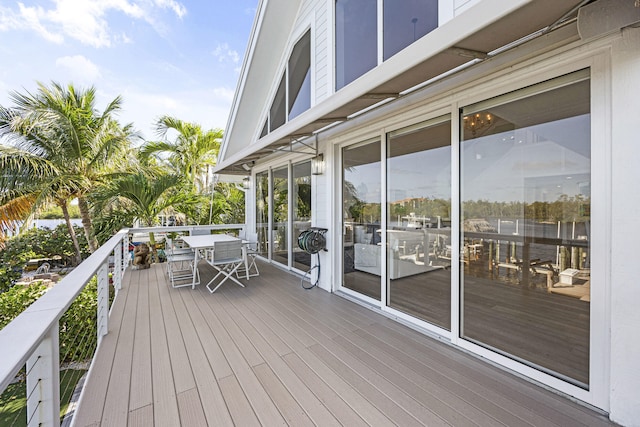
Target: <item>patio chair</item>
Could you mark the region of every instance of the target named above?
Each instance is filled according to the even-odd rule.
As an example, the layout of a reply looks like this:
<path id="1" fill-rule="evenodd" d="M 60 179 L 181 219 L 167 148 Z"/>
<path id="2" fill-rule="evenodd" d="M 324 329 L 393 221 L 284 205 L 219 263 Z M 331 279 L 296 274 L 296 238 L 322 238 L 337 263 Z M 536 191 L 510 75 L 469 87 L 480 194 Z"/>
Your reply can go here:
<path id="1" fill-rule="evenodd" d="M 258 249 L 258 242 L 257 233 L 250 233 L 240 229 L 239 238 L 243 240 L 245 255 L 248 261 L 248 269 L 243 265 L 239 267 L 236 273 L 237 277 L 243 276 L 248 279 L 259 275 L 259 270 L 255 260 L 259 254 Z"/>
<path id="2" fill-rule="evenodd" d="M 238 268 L 244 264 L 244 260 L 242 246 L 243 244 L 241 240 L 235 241 L 217 242 L 212 252 L 211 251 L 207 262 L 219 271 L 207 285 L 208 290 L 213 294 L 226 280 L 231 280 L 243 288 L 245 286 L 234 277 Z M 216 281 L 221 276 L 221 280 L 216 285 Z M 211 287 L 215 285 L 213 289 Z"/>
<path id="3" fill-rule="evenodd" d="M 167 238 L 165 242 L 165 254 L 167 258 L 167 271 L 168 273 L 171 265 L 169 261 L 170 257 L 177 255 L 190 254 L 191 258 L 193 258 L 193 251 L 188 247 L 184 247 L 182 240 L 171 239 Z"/>
<path id="4" fill-rule="evenodd" d="M 167 270 L 172 287 L 177 288 L 187 286 L 194 286 L 200 284 L 200 277 L 197 265 L 194 265 L 194 253 L 190 249 L 188 253 L 167 254 Z"/>

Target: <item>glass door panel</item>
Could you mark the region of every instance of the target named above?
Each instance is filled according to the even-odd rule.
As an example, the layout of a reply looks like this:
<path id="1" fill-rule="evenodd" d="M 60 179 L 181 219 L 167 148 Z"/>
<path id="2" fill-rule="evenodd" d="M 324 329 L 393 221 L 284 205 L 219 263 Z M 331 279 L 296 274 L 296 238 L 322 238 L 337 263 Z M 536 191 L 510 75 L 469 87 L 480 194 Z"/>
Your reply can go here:
<path id="1" fill-rule="evenodd" d="M 381 234 L 381 178 L 380 140 L 352 147 L 343 148 L 342 155 L 343 186 L 342 190 L 343 208 L 343 286 L 375 299 L 381 300 L 381 273 L 382 259 Z"/>
<path id="2" fill-rule="evenodd" d="M 258 235 L 258 247 L 257 249 L 261 256 L 268 257 L 268 240 L 269 221 L 268 217 L 269 213 L 269 186 L 268 171 L 257 173 L 256 176 L 256 231 Z"/>
<path id="3" fill-rule="evenodd" d="M 311 227 L 312 200 L 311 195 L 311 161 L 303 162 L 292 166 L 293 196 L 293 243 L 292 247 L 293 255 L 293 267 L 306 272 L 311 268 L 311 255 L 301 250 L 298 246 L 297 239 L 301 232 Z"/>
<path id="4" fill-rule="evenodd" d="M 387 154 L 387 190 L 388 194 L 387 247 L 388 306 L 399 310 L 446 329 L 450 329 L 451 305 L 451 151 L 451 124 L 448 120 L 429 127 L 414 127 L 389 134 Z"/>
<path id="5" fill-rule="evenodd" d="M 462 314 L 461 335 L 467 339 L 585 388 L 589 385 L 590 296 L 590 85 L 587 72 L 548 82 L 464 109 L 461 118 L 461 280 Z"/>
<path id="6" fill-rule="evenodd" d="M 272 260 L 288 266 L 288 210 L 289 206 L 288 197 L 288 166 L 272 170 L 273 186 L 273 222 L 270 241 L 271 245 Z"/>

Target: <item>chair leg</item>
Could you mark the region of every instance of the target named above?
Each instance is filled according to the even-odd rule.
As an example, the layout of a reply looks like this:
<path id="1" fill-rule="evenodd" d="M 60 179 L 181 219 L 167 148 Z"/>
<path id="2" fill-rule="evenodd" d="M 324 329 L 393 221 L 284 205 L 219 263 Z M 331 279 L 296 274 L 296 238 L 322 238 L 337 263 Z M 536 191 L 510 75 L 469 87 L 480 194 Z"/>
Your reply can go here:
<path id="1" fill-rule="evenodd" d="M 234 263 L 236 264 L 229 265 L 219 269 L 219 271 L 210 282 L 206 286 L 210 293 L 214 293 L 221 285 L 229 279 L 233 281 L 241 287 L 246 287 L 233 276 L 237 272 L 238 268 L 243 264 L 241 263 Z M 216 279 L 221 275 L 223 276 L 222 280 L 214 287 L 216 288 L 211 289 L 211 285 L 213 285 Z"/>
<path id="2" fill-rule="evenodd" d="M 239 279 L 242 278 L 246 278 L 247 280 L 251 277 L 259 276 L 259 270 L 256 261 L 256 255 L 248 255 L 248 261 L 238 269 L 236 275 Z"/>

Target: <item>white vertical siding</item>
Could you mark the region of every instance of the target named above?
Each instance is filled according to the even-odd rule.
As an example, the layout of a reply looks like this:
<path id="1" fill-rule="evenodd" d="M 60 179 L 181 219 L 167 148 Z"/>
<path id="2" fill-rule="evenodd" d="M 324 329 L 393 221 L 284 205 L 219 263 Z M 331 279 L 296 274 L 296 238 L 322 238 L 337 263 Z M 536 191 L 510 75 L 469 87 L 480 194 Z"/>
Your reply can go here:
<path id="1" fill-rule="evenodd" d="M 612 174 L 611 197 L 611 345 L 610 409 L 611 419 L 623 425 L 640 426 L 640 369 L 637 364 L 640 357 L 640 311 L 637 307 L 640 300 L 640 289 L 638 285 L 637 248 L 639 239 L 638 222 L 640 215 L 640 201 L 636 184 L 640 181 L 640 172 L 634 165 L 640 157 L 640 146 L 637 135 L 637 114 L 631 113 L 640 111 L 640 78 L 640 58 L 638 54 L 640 43 L 640 29 L 629 28 L 623 31 L 623 37 L 614 43 L 612 51 L 611 102 Z"/>
<path id="2" fill-rule="evenodd" d="M 312 45 L 311 49 L 312 61 L 312 76 L 313 80 L 312 89 L 312 107 L 330 95 L 331 91 L 329 82 L 330 72 L 329 43 L 328 39 L 329 29 L 328 11 L 330 10 L 327 0 L 306 0 L 301 5 L 291 36 L 290 46 L 308 29 L 311 27 L 312 33 Z"/>
<path id="3" fill-rule="evenodd" d="M 337 244 L 333 240 L 332 218 L 333 206 L 333 199 L 334 191 L 331 178 L 334 174 L 333 163 L 332 148 L 330 144 L 324 142 L 319 145 L 319 152 L 323 153 L 325 164 L 325 171 L 323 175 L 317 175 L 313 176 L 312 188 L 313 206 L 313 226 L 326 228 L 330 230 L 326 235 L 328 252 L 320 252 L 321 271 L 319 287 L 328 291 L 332 291 L 332 285 L 336 268 L 332 265 L 333 253 L 339 249 Z"/>

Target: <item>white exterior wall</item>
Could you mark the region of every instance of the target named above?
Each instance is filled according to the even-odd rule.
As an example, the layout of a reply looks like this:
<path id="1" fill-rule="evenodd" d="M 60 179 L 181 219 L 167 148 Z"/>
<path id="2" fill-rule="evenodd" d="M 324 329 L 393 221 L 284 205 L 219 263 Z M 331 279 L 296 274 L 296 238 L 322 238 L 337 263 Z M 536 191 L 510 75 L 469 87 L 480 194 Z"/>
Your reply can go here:
<path id="1" fill-rule="evenodd" d="M 601 348 L 591 348 L 594 354 L 598 353 L 606 372 L 595 374 L 604 386 L 596 399 L 600 406 L 609 411 L 612 420 L 626 426 L 640 426 L 640 331 L 640 311 L 637 307 L 640 300 L 640 285 L 637 278 L 635 248 L 640 236 L 637 224 L 640 217 L 640 198 L 636 189 L 640 174 L 636 159 L 640 159 L 640 145 L 636 130 L 640 103 L 640 29 L 624 29 L 621 37 L 614 36 L 588 44 L 576 43 L 575 49 L 561 49 L 557 53 L 539 55 L 537 59 L 528 59 L 524 70 L 527 78 L 522 80 L 516 66 L 498 71 L 477 87 L 460 79 L 458 85 L 451 84 L 449 95 L 430 101 L 426 98 L 387 116 L 368 126 L 382 132 L 386 126 L 397 127 L 399 123 L 446 108 L 455 113 L 458 102 L 468 103 L 534 83 L 542 78 L 535 73 L 536 68 L 543 74 L 562 74 L 576 59 L 587 63 L 590 56 L 599 55 L 596 72 L 592 77 L 593 83 L 604 90 L 604 96 L 594 94 L 593 120 L 600 127 L 593 135 L 593 145 L 606 144 L 605 150 L 594 150 L 594 156 L 605 155 L 593 159 L 594 178 L 604 180 L 594 185 L 594 202 L 606 204 L 593 209 L 604 219 L 592 225 L 603 229 L 593 231 L 599 236 L 597 252 L 608 259 L 599 266 L 600 287 L 595 296 L 601 300 L 593 305 L 592 319 L 603 320 L 594 328 L 607 330 Z M 334 156 L 337 152 L 334 145 L 356 137 L 346 135 L 363 132 L 351 130 L 328 138 L 320 137 L 319 150 L 325 157 L 325 174 L 312 177 L 313 226 L 328 228 L 327 239 L 328 252 L 320 252 L 321 267 L 320 288 L 329 291 L 335 290 L 340 282 L 339 271 L 340 229 L 341 225 L 339 214 L 340 168 Z M 312 61 L 313 73 L 312 106 L 332 94 L 332 0 L 307 0 L 302 6 L 291 37 L 296 37 L 312 23 Z M 452 14 L 460 14 L 477 0 L 446 0 L 453 8 Z M 252 189 L 249 201 L 249 219 L 255 215 L 255 196 Z M 291 157 L 283 157 L 270 164 L 277 167 L 285 164 Z M 263 164 L 255 170 L 262 170 L 269 165 Z M 601 139 L 603 127 L 605 136 Z"/>
<path id="2" fill-rule="evenodd" d="M 611 295 L 610 300 L 611 326 L 610 415 L 612 420 L 627 426 L 640 426 L 640 323 L 640 281 L 638 277 L 637 249 L 639 238 L 638 220 L 640 216 L 640 195 L 638 188 L 640 173 L 637 165 L 640 158 L 640 141 L 638 135 L 640 104 L 640 28 L 623 30 L 623 37 L 613 44 L 611 60 L 611 91 L 612 113 L 611 133 L 613 142 L 612 150 L 611 225 Z"/>
<path id="3" fill-rule="evenodd" d="M 312 179 L 312 193 L 314 210 L 312 216 L 312 225 L 318 227 L 326 228 L 330 231 L 326 235 L 328 252 L 320 252 L 321 271 L 320 280 L 317 286 L 329 292 L 333 291 L 333 284 L 336 280 L 335 273 L 336 270 L 332 264 L 332 259 L 335 251 L 337 250 L 339 242 L 333 242 L 334 230 L 335 225 L 332 222 L 332 214 L 334 210 L 333 200 L 332 196 L 335 194 L 332 189 L 334 188 L 332 178 L 335 172 L 333 166 L 332 151 L 327 143 L 320 143 L 319 150 L 324 155 L 325 171 L 323 175 L 315 175 Z"/>
<path id="4" fill-rule="evenodd" d="M 332 80 L 333 58 L 332 54 L 333 36 L 330 30 L 332 19 L 332 2 L 325 0 L 314 0 L 315 20 L 315 39 L 313 42 L 315 53 L 312 52 L 315 62 L 314 76 L 315 86 L 315 104 L 320 102 L 332 94 Z"/>
<path id="5" fill-rule="evenodd" d="M 359 143 L 367 132 L 380 132 L 426 118 L 450 104 L 455 112 L 458 102 L 470 103 L 587 66 L 592 66 L 592 80 L 597 90 L 592 94 L 594 131 L 593 136 L 594 178 L 603 182 L 594 183 L 594 202 L 601 205 L 594 208 L 594 235 L 598 235 L 594 254 L 603 255 L 597 263 L 599 284 L 593 291 L 597 301 L 592 301 L 593 334 L 599 338 L 593 343 L 592 356 L 596 361 L 596 369 L 604 365 L 606 372 L 592 372 L 600 390 L 591 395 L 587 393 L 575 393 L 578 398 L 597 404 L 609 412 L 612 420 L 626 426 L 640 426 L 640 331 L 640 310 L 636 309 L 640 297 L 634 248 L 640 235 L 637 224 L 640 213 L 640 199 L 635 188 L 640 180 L 640 171 L 632 159 L 640 159 L 640 145 L 635 131 L 640 101 L 640 29 L 626 29 L 620 39 L 616 35 L 587 44 L 576 43 L 574 49 L 565 49 L 528 60 L 521 66 L 522 72 L 515 71 L 510 67 L 496 71 L 491 77 L 482 78 L 483 84 L 464 83 L 452 86 L 448 96 L 430 98 L 427 94 L 423 99 L 362 125 L 343 131 L 332 131 L 329 138 L 321 137 L 320 151 L 324 153 L 326 173 L 314 180 L 314 225 L 328 228 L 328 253 L 322 254 L 323 273 L 319 287 L 328 290 L 336 290 L 339 282 L 339 257 L 335 255 L 340 249 L 340 221 L 339 214 L 340 168 L 334 156 L 338 151 L 334 145 L 348 141 Z M 572 394 L 567 388 L 551 381 L 552 386 Z M 534 370 L 522 369 L 535 379 Z M 521 370 L 515 365 L 504 364 L 512 369 Z"/>

